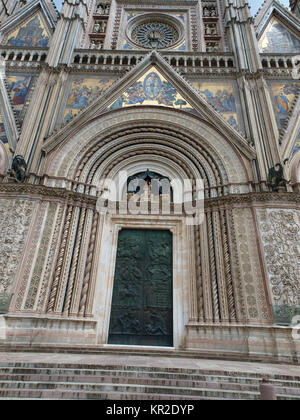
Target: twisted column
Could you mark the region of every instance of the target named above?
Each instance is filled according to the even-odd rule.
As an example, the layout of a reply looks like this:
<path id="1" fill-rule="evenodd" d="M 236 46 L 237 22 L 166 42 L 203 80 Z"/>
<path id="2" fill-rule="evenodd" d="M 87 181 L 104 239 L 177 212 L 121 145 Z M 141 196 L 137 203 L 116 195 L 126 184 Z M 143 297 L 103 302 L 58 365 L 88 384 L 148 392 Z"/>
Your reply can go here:
<path id="1" fill-rule="evenodd" d="M 63 262 L 66 248 L 67 240 L 69 232 L 70 224 L 71 219 L 73 210 L 73 206 L 69 205 L 66 212 L 66 217 L 65 217 L 63 234 L 62 238 L 58 257 L 52 285 L 48 304 L 47 309 L 47 313 L 53 312 L 54 310 L 56 297 L 57 295 Z"/>
<path id="2" fill-rule="evenodd" d="M 228 306 L 230 318 L 231 320 L 236 319 L 235 303 L 233 286 L 230 262 L 229 246 L 228 241 L 228 227 L 227 227 L 225 211 L 220 211 L 222 231 L 223 244 L 224 258 L 225 272 L 226 286 L 227 290 Z"/>
<path id="3" fill-rule="evenodd" d="M 70 308 L 73 293 L 73 289 L 78 262 L 78 260 L 80 249 L 81 242 L 83 231 L 85 221 L 86 209 L 81 209 L 81 212 L 78 226 L 77 231 L 75 246 L 73 252 L 72 258 L 72 262 L 67 289 L 67 291 L 64 304 L 64 310 L 63 314 L 67 316 Z"/>
<path id="4" fill-rule="evenodd" d="M 196 267 L 197 281 L 196 281 L 198 293 L 198 318 L 203 321 L 204 317 L 204 307 L 203 286 L 202 282 L 201 263 L 201 258 L 200 237 L 200 231 L 199 226 L 195 226 L 195 239 L 196 261 Z"/>
<path id="5" fill-rule="evenodd" d="M 79 315 L 83 316 L 84 315 L 88 292 L 90 276 L 92 265 L 94 253 L 95 241 L 98 223 L 98 220 L 99 216 L 98 212 L 95 212 L 93 220 L 89 244 L 88 252 L 87 257 L 86 266 L 82 288 L 80 301 L 79 308 Z"/>
<path id="6" fill-rule="evenodd" d="M 210 263 L 210 269 L 212 285 L 212 293 L 214 313 L 214 319 L 215 321 L 219 321 L 220 316 L 219 311 L 219 304 L 218 291 L 216 271 L 215 260 L 214 240 L 213 235 L 213 228 L 211 212 L 208 212 L 207 216 L 208 230 L 209 255 Z"/>

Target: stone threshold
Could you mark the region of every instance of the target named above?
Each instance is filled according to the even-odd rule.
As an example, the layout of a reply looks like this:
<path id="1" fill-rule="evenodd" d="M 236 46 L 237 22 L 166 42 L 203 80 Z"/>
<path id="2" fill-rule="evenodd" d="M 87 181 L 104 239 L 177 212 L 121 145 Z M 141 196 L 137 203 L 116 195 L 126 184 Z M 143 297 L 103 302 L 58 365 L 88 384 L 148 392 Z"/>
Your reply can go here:
<path id="1" fill-rule="evenodd" d="M 137 346 L 89 345 L 79 345 L 39 344 L 34 344 L 28 345 L 20 343 L 16 344 L 12 343 L 0 343 L 0 355 L 4 353 L 24 353 L 28 354 L 37 353 L 48 353 L 49 355 L 58 354 L 79 355 L 92 356 L 96 355 L 119 356 L 141 356 L 155 358 L 165 357 L 170 358 L 202 360 L 228 361 L 246 363 L 272 364 L 279 365 L 285 364 L 299 366 L 299 360 L 295 358 L 281 356 L 273 357 L 269 355 L 253 354 L 249 355 L 238 352 L 234 353 L 229 351 L 223 352 L 216 350 L 183 350 L 166 347 L 154 348 L 144 346 L 142 347 Z"/>

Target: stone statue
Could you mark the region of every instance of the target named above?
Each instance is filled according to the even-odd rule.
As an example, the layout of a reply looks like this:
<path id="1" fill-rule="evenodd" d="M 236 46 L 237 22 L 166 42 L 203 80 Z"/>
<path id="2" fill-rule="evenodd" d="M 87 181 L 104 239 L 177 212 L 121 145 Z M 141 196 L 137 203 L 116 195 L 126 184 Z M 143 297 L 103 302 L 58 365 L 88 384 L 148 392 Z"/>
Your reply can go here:
<path id="1" fill-rule="evenodd" d="M 103 8 L 102 4 L 99 4 L 97 9 L 97 13 L 99 14 L 103 14 Z"/>
<path id="2" fill-rule="evenodd" d="M 24 159 L 21 155 L 18 155 L 14 157 L 12 164 L 12 174 L 19 183 L 24 183 L 26 177 L 26 173 L 27 165 Z"/>
<path id="3" fill-rule="evenodd" d="M 96 45 L 95 41 L 92 41 L 90 47 L 92 49 L 96 49 L 97 47 L 97 43 Z"/>
<path id="4" fill-rule="evenodd" d="M 279 163 L 278 162 L 275 166 L 269 169 L 268 180 L 268 184 L 272 191 L 275 192 L 279 192 L 280 188 L 281 187 L 285 191 L 285 187 L 290 181 L 285 180 L 283 176 L 283 166 Z"/>
<path id="5" fill-rule="evenodd" d="M 101 27 L 99 23 L 95 23 L 93 31 L 97 33 L 99 33 L 101 28 Z"/>

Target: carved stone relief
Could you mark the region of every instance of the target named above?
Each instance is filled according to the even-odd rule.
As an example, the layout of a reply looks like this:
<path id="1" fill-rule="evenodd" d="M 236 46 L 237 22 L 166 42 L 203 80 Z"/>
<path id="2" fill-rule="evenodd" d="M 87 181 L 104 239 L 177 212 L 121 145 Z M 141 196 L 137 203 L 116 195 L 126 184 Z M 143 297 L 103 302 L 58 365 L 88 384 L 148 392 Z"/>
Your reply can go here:
<path id="1" fill-rule="evenodd" d="M 262 246 L 269 283 L 269 288 L 271 296 L 275 322 L 284 323 L 290 323 L 292 317 L 296 314 L 300 313 L 300 267 L 299 263 L 300 251 L 300 212 L 296 210 L 282 210 L 265 209 L 257 211 L 259 223 Z"/>
<path id="2" fill-rule="evenodd" d="M 34 203 L 26 200 L 13 199 L 11 200 L 4 199 L 0 201 L 0 225 L 1 237 L 0 260 L 0 288 L 1 310 L 4 311 L 10 301 L 11 296 L 16 278 L 16 273 L 21 260 L 21 257 L 24 250 L 29 228 L 33 215 Z"/>
<path id="3" fill-rule="evenodd" d="M 241 272 L 241 278 L 242 282 L 241 286 L 246 305 L 246 317 L 251 320 L 270 321 L 270 314 L 267 308 L 267 300 L 263 285 L 262 268 L 259 259 L 257 248 L 256 235 L 254 221 L 251 210 L 249 209 L 237 209 L 233 211 L 237 243 L 237 248 L 239 264 Z"/>

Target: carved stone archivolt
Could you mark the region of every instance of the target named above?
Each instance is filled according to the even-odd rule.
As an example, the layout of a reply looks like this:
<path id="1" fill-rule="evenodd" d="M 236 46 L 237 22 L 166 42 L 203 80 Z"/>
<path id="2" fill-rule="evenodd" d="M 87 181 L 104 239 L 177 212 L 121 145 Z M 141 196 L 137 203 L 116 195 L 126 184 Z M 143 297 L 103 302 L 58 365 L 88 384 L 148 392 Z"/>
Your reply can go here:
<path id="1" fill-rule="evenodd" d="M 153 113 L 146 108 L 137 113 L 130 108 L 126 109 L 126 118 L 122 116 L 122 111 L 117 111 L 107 119 L 106 115 L 94 121 L 80 133 L 75 135 L 71 141 L 59 147 L 48 155 L 45 165 L 45 169 L 49 175 L 64 176 L 74 179 L 77 175 L 73 173 L 80 167 L 84 167 L 79 181 L 87 182 L 85 174 L 95 165 L 99 166 L 100 161 L 105 162 L 105 153 L 109 153 L 112 147 L 117 146 L 118 138 L 122 137 L 119 148 L 124 148 L 124 140 L 136 141 L 136 150 L 139 150 L 141 129 L 145 134 L 143 141 L 152 133 L 152 138 L 160 138 L 162 142 L 164 137 L 172 147 L 182 147 L 185 153 L 187 152 L 186 143 L 193 144 L 191 151 L 194 158 L 202 156 L 202 165 L 211 171 L 214 167 L 218 170 L 220 179 L 225 183 L 227 178 L 229 182 L 248 182 L 247 170 L 235 149 L 229 146 L 222 136 L 205 123 L 187 115 L 177 114 L 168 110 L 161 110 L 157 113 L 155 122 L 153 122 Z M 237 184 L 230 192 L 237 193 L 241 192 L 241 188 Z M 166 152 L 176 158 L 176 153 L 166 149 Z M 155 148 L 153 142 L 149 141 L 150 147 Z M 219 179 L 215 179 L 212 185 L 217 184 Z M 133 120 L 136 132 L 132 127 Z M 82 166 L 83 159 L 87 162 Z M 81 142 L 84 135 L 85 141 Z M 242 192 L 248 192 L 245 188 Z M 206 161 L 210 158 L 211 162 Z"/>

